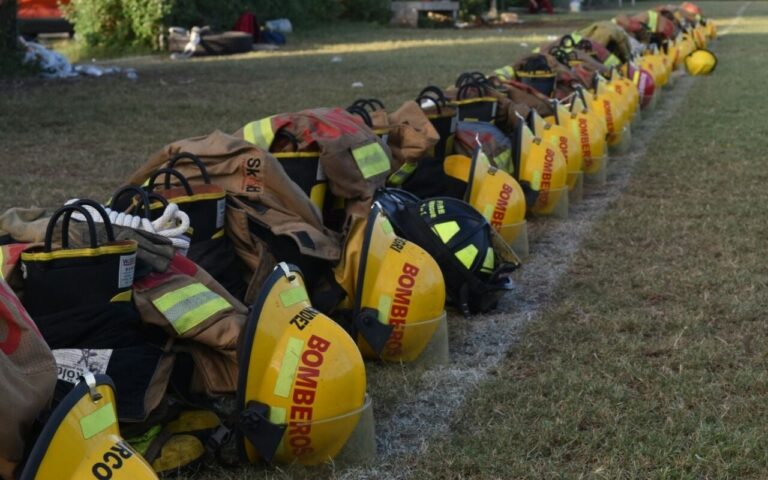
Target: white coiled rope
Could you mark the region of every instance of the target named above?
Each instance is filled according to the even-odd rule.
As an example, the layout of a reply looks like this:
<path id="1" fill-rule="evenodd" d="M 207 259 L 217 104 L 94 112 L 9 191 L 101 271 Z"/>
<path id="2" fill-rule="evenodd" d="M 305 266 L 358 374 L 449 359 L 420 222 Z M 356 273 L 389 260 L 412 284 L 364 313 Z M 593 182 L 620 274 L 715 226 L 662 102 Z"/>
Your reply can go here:
<path id="1" fill-rule="evenodd" d="M 112 224 L 115 225 L 144 231 L 168 238 L 172 243 L 174 247 L 184 253 L 189 249 L 190 239 L 185 235 L 189 228 L 190 224 L 189 216 L 174 203 L 169 203 L 165 208 L 162 215 L 153 221 L 141 216 L 128 214 L 115 211 L 105 206 L 103 206 Z M 102 215 L 94 208 L 87 205 L 82 205 L 88 212 L 95 222 L 103 222 Z M 79 221 L 86 221 L 85 217 L 80 213 L 76 212 L 72 214 L 72 218 Z M 67 205 L 77 202 L 79 199 L 72 199 L 66 202 Z"/>

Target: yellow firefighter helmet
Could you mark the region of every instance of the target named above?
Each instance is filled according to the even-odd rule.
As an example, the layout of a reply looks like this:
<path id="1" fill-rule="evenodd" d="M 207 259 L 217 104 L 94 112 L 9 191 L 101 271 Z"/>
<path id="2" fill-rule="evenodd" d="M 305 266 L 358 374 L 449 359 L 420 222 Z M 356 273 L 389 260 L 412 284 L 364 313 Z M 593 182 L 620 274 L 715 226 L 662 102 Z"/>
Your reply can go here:
<path id="1" fill-rule="evenodd" d="M 595 86 L 595 93 L 593 94 L 585 90 L 583 92 L 584 96 L 590 103 L 590 108 L 604 117 L 608 133 L 607 138 L 608 145 L 616 149 L 617 151 L 622 152 L 628 147 L 631 140 L 631 131 L 628 123 L 626 121 L 625 112 L 622 108 L 622 104 L 616 93 L 611 91 L 598 82 Z"/>
<path id="2" fill-rule="evenodd" d="M 717 27 L 715 23 L 715 22 L 710 19 L 711 20 L 706 20 L 705 26 L 706 28 L 707 34 L 710 40 L 716 40 L 717 38 Z"/>
<path id="3" fill-rule="evenodd" d="M 528 247 L 527 243 L 526 202 L 523 190 L 519 183 L 508 173 L 491 165 L 490 161 L 479 146 L 473 154 L 472 158 L 461 155 L 452 155 L 447 157 L 444 162 L 444 170 L 447 175 L 467 183 L 464 200 L 477 210 L 515 251 L 518 255 L 523 256 L 527 255 Z"/>
<path id="4" fill-rule="evenodd" d="M 708 33 L 707 28 L 700 23 L 693 28 L 693 37 L 697 47 L 700 49 L 706 49 L 708 45 L 707 36 L 708 38 Z"/>
<path id="5" fill-rule="evenodd" d="M 557 122 L 556 115 L 545 119 L 540 116 L 537 111 L 531 110 L 529 114 L 529 125 L 534 135 L 541 137 L 544 141 L 548 141 L 558 149 L 566 160 L 567 168 L 567 184 L 570 192 L 575 192 L 580 185 L 583 177 L 583 155 L 581 149 L 577 147 L 578 141 L 571 129 L 565 127 Z"/>
<path id="6" fill-rule="evenodd" d="M 519 121 L 517 125 L 513 142 L 513 158 L 516 165 L 516 178 L 522 187 L 526 195 L 526 203 L 529 211 L 535 215 L 566 217 L 568 210 L 567 164 L 561 151 L 553 145 L 534 135 L 525 121 Z"/>
<path id="7" fill-rule="evenodd" d="M 383 214 L 380 205 L 374 203 L 367 219 L 360 218 L 352 224 L 348 235 L 342 260 L 334 270 L 337 281 L 346 292 L 348 305 L 352 310 L 352 329 L 363 355 L 368 358 L 380 358 L 387 361 L 414 361 L 421 355 L 446 317 L 445 307 L 446 287 L 440 268 L 432 257 L 421 247 L 396 235 L 390 222 Z M 435 339 L 442 342 L 448 339 Z"/>
<path id="8" fill-rule="evenodd" d="M 20 480 L 81 479 L 145 480 L 158 478 L 151 466 L 121 437 L 116 414 L 116 402 L 114 386 L 108 377 L 87 372 L 73 390 L 69 392 L 53 412 L 36 441 L 20 476 Z"/>
<path id="9" fill-rule="evenodd" d="M 620 95 L 627 99 L 627 103 L 629 107 L 630 114 L 630 118 L 634 118 L 639 110 L 640 104 L 640 93 L 638 88 L 631 79 L 625 76 L 615 69 L 612 69 L 608 81 L 607 86 Z"/>
<path id="10" fill-rule="evenodd" d="M 700 75 L 708 75 L 713 71 L 714 71 L 717 65 L 717 57 L 711 51 L 703 49 L 699 49 L 688 55 L 685 59 L 685 67 L 688 74 L 697 76 Z"/>
<path id="11" fill-rule="evenodd" d="M 603 178 L 608 159 L 607 146 L 607 128 L 602 117 L 589 110 L 589 105 L 584 98 L 582 92 L 577 92 L 571 102 L 570 106 L 567 110 L 564 105 L 559 104 L 557 112 L 558 120 L 561 124 L 569 125 L 569 128 L 579 137 L 579 144 L 583 157 L 583 168 L 585 179 L 593 180 Z"/>
<path id="12" fill-rule="evenodd" d="M 242 455 L 252 462 L 263 459 L 269 462 L 288 463 L 296 461 L 307 466 L 327 462 L 337 455 L 353 433 L 364 411 L 371 407 L 366 395 L 366 375 L 362 357 L 355 342 L 344 329 L 331 319 L 313 308 L 309 301 L 302 274 L 298 268 L 281 262 L 267 278 L 248 318 L 241 340 L 237 401 L 240 412 L 237 443 Z"/>

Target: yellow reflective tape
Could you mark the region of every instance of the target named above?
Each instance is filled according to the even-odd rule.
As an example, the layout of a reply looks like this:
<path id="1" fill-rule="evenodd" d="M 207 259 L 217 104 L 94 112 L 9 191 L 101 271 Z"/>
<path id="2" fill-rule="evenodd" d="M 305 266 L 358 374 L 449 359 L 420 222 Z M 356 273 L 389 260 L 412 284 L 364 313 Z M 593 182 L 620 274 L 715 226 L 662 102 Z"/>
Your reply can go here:
<path id="1" fill-rule="evenodd" d="M 170 292 L 169 292 L 154 300 L 152 302 L 160 312 L 164 312 L 170 309 L 178 303 L 188 298 L 197 294 L 209 291 L 210 290 L 201 283 L 195 283 Z"/>
<path id="2" fill-rule="evenodd" d="M 218 231 L 213 235 L 212 235 L 211 239 L 217 239 L 223 237 L 225 233 L 225 231 L 226 230 L 222 229 Z"/>
<path id="3" fill-rule="evenodd" d="M 390 222 L 386 217 L 382 217 L 380 223 L 382 231 L 387 235 L 389 235 L 393 233 L 393 228 Z"/>
<path id="4" fill-rule="evenodd" d="M 478 254 L 478 249 L 472 244 L 470 244 L 465 247 L 459 251 L 454 254 L 468 270 L 476 258 Z"/>
<path id="5" fill-rule="evenodd" d="M 183 334 L 198 325 L 205 320 L 218 313 L 232 307 L 227 301 L 214 293 L 217 297 L 198 307 L 193 310 L 188 312 L 171 324 L 179 334 Z"/>
<path id="6" fill-rule="evenodd" d="M 511 150 L 507 149 L 503 151 L 494 158 L 494 162 L 497 167 L 504 171 L 509 171 L 509 167 L 511 159 Z"/>
<path id="7" fill-rule="evenodd" d="M 378 308 L 378 319 L 380 323 L 387 325 L 388 323 L 388 318 L 391 308 L 393 301 L 392 297 L 386 295 L 382 295 L 379 297 Z"/>
<path id="8" fill-rule="evenodd" d="M 288 340 L 285 351 L 280 366 L 274 389 L 274 394 L 284 398 L 288 398 L 292 387 L 295 375 L 304 345 L 304 341 L 291 336 Z"/>
<path id="9" fill-rule="evenodd" d="M 80 425 L 82 434 L 84 439 L 89 439 L 100 433 L 116 423 L 117 421 L 113 404 L 109 402 L 95 411 L 80 419 Z"/>
<path id="10" fill-rule="evenodd" d="M 376 142 L 352 150 L 353 156 L 361 172 L 366 180 L 367 179 L 390 171 L 390 161 L 380 144 Z"/>
<path id="11" fill-rule="evenodd" d="M 232 307 L 226 300 L 200 283 L 196 283 L 167 293 L 152 301 L 155 306 L 172 325 L 178 334 L 182 335 L 217 313 Z"/>
<path id="12" fill-rule="evenodd" d="M 455 221 L 449 221 L 438 224 L 432 226 L 432 228 L 437 234 L 443 242 L 447 244 L 460 230 L 459 224 Z"/>
<path id="13" fill-rule="evenodd" d="M 389 177 L 388 183 L 393 186 L 399 186 L 415 171 L 416 167 L 416 163 L 404 163 L 400 168 Z"/>
<path id="14" fill-rule="evenodd" d="M 274 133 L 272 129 L 272 116 L 263 119 L 251 122 L 244 127 L 243 135 L 245 140 L 263 149 L 268 150 L 270 147 L 274 139 Z"/>
<path id="15" fill-rule="evenodd" d="M 110 303 L 117 302 L 130 302 L 132 298 L 132 291 L 133 290 L 129 289 L 125 291 L 120 293 L 119 293 L 110 299 Z M 1 277 L 1 272 L 0 275 Z"/>
<path id="16" fill-rule="evenodd" d="M 2 247 L 0 247 L 0 279 L 2 279 L 4 278 L 3 269 L 4 265 L 5 265 L 4 254 Z"/>
<path id="17" fill-rule="evenodd" d="M 48 261 L 56 259 L 66 258 L 95 257 L 110 254 L 116 254 L 135 253 L 138 245 L 133 241 L 128 241 L 128 243 L 121 245 L 103 246 L 95 248 L 80 248 L 56 250 L 51 252 L 40 252 L 36 253 L 28 252 L 21 253 L 21 259 L 27 261 Z"/>
<path id="18" fill-rule="evenodd" d="M 534 171 L 532 177 L 531 185 L 532 189 L 536 191 L 540 190 L 542 176 L 542 172 L 540 171 Z"/>
<path id="19" fill-rule="evenodd" d="M 503 67 L 502 67 L 495 70 L 494 72 L 496 75 L 505 79 L 510 79 L 514 77 L 515 71 L 513 67 L 508 65 Z"/>
<path id="20" fill-rule="evenodd" d="M 484 218 L 486 218 L 486 220 L 491 220 L 494 209 L 494 205 L 490 204 L 486 204 L 484 208 L 482 213 Z"/>
<path id="21" fill-rule="evenodd" d="M 308 296 L 306 290 L 301 286 L 297 286 L 281 292 L 279 294 L 283 307 L 287 308 L 292 306 L 298 303 L 303 302 L 308 300 Z"/>
<path id="22" fill-rule="evenodd" d="M 649 27 L 651 31 L 655 32 L 657 28 L 658 24 L 658 13 L 655 11 L 650 10 L 648 11 L 649 21 Z"/>
<path id="23" fill-rule="evenodd" d="M 316 184 L 311 188 L 310 195 L 310 199 L 313 204 L 319 208 L 317 209 L 322 209 L 324 205 L 327 191 L 327 182 L 323 182 Z"/>
<path id="24" fill-rule="evenodd" d="M 618 57 L 611 53 L 607 58 L 604 63 L 605 65 L 610 67 L 613 66 L 617 66 L 621 64 L 621 62 Z"/>
<path id="25" fill-rule="evenodd" d="M 298 158 L 319 158 L 320 154 L 319 152 L 275 152 L 271 155 L 278 159 L 285 158 L 289 159 Z"/>
<path id="26" fill-rule="evenodd" d="M 494 268 L 495 258 L 493 249 L 490 246 L 487 250 L 485 258 L 482 265 L 481 270 L 488 273 L 492 273 Z"/>
<path id="27" fill-rule="evenodd" d="M 269 419 L 273 424 L 282 425 L 286 424 L 286 409 L 281 407 L 271 406 L 269 408 Z"/>

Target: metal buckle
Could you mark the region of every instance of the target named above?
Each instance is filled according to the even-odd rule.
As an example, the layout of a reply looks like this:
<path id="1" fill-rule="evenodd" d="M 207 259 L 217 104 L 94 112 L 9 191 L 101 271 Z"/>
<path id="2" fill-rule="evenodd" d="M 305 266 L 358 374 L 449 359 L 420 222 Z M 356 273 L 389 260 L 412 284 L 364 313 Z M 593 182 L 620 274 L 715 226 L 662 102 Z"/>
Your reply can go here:
<path id="1" fill-rule="evenodd" d="M 92 372 L 88 371 L 79 377 L 81 381 L 85 382 L 89 390 L 89 394 L 91 398 L 91 400 L 95 403 L 101 400 L 102 396 L 97 390 L 96 379 Z"/>

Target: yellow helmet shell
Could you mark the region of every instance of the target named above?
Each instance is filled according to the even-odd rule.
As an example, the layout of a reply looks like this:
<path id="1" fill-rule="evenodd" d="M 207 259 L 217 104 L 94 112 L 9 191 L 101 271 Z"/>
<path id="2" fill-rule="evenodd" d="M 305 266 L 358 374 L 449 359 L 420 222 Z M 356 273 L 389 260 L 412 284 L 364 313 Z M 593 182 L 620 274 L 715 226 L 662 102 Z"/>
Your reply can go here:
<path id="1" fill-rule="evenodd" d="M 47 480 L 60 478 L 83 479 L 147 480 L 158 478 L 151 466 L 121 437 L 117 420 L 114 386 L 109 378 L 103 375 L 94 376 L 89 373 L 62 401 L 53 412 L 36 442 L 20 477 L 25 480 Z"/>
<path id="2" fill-rule="evenodd" d="M 524 134 L 519 137 L 524 141 L 528 138 L 532 139 L 526 148 L 520 148 L 521 153 L 525 151 L 525 155 L 521 154 L 520 169 L 518 177 L 521 183 L 526 182 L 534 192 L 538 192 L 535 203 L 527 208 L 533 213 L 539 215 L 553 215 L 561 201 L 567 201 L 567 165 L 566 160 L 561 151 L 552 144 L 532 135 L 526 125 L 521 125 Z"/>
<path id="3" fill-rule="evenodd" d="M 570 111 L 560 104 L 558 106 L 558 119 L 559 123 L 569 129 L 578 140 L 577 144 L 582 156 L 582 166 L 584 174 L 592 174 L 600 171 L 607 157 L 606 127 L 601 117 L 591 113 L 587 108 L 576 108 L 577 105 L 582 104 L 580 98 L 576 98 Z"/>
<path id="4" fill-rule="evenodd" d="M 486 155 L 478 148 L 472 158 L 460 155 L 452 155 L 446 158 L 444 164 L 445 173 L 468 183 L 467 192 L 464 199 L 486 219 L 508 244 L 513 244 L 526 229 L 525 215 L 526 211 L 525 196 L 521 186 L 510 174 L 491 165 Z"/>
<path id="5" fill-rule="evenodd" d="M 699 49 L 688 55 L 685 59 L 685 67 L 687 72 L 691 75 L 697 76 L 700 75 L 708 75 L 713 71 L 714 71 L 717 65 L 717 57 L 711 51 L 703 49 Z"/>
<path id="6" fill-rule="evenodd" d="M 714 40 L 717 39 L 717 27 L 715 23 L 711 20 L 708 20 L 706 26 L 707 33 L 709 37 L 710 40 Z"/>
<path id="7" fill-rule="evenodd" d="M 238 394 L 239 409 L 244 409 L 253 401 L 269 406 L 269 422 L 286 428 L 272 460 L 279 463 L 297 462 L 307 465 L 323 463 L 333 458 L 343 447 L 355 428 L 365 405 L 366 376 L 363 360 L 355 342 L 338 324 L 311 306 L 301 273 L 298 268 L 280 263 L 266 280 L 252 310 L 245 330 L 239 359 L 240 371 Z M 249 461 L 257 462 L 260 456 L 253 444 L 242 436 L 239 443 Z"/>
<path id="8" fill-rule="evenodd" d="M 568 173 L 567 182 L 569 190 L 573 190 L 577 183 L 579 178 L 583 173 L 583 154 L 578 142 L 578 138 L 571 129 L 564 125 L 558 123 L 559 111 L 557 115 L 551 116 L 543 120 L 543 124 L 541 136 L 543 140 L 548 140 L 560 150 L 566 160 Z M 559 104 L 557 108 L 562 108 Z"/>
<path id="9" fill-rule="evenodd" d="M 606 124 L 608 134 L 607 138 L 610 146 L 620 142 L 626 122 L 626 114 L 623 105 L 619 99 L 617 94 L 605 88 L 601 88 L 602 83 L 597 83 L 597 93 L 592 97 L 591 104 L 591 109 L 602 114 Z"/>
<path id="10" fill-rule="evenodd" d="M 398 237 L 389 221 L 382 213 L 378 205 L 374 205 L 366 222 L 356 222 L 349 233 L 348 246 L 360 244 L 361 250 L 355 290 L 357 310 L 370 309 L 377 312 L 379 323 L 390 325 L 393 329 L 380 354 L 380 358 L 387 361 L 412 361 L 418 358 L 432 338 L 440 323 L 446 316 L 445 308 L 446 288 L 440 268 L 430 254 L 417 245 Z M 371 347 L 362 336 L 358 335 L 357 344 L 366 358 L 378 358 Z"/>
<path id="11" fill-rule="evenodd" d="M 707 38 L 707 30 L 705 26 L 698 24 L 693 30 L 693 35 L 696 46 L 700 49 L 706 49 L 708 45 Z"/>
<path id="12" fill-rule="evenodd" d="M 641 68 L 648 70 L 652 75 L 654 79 L 655 84 L 659 87 L 664 85 L 663 79 L 664 80 L 662 69 L 658 56 L 648 54 L 650 55 L 645 55 L 639 58 L 638 62 Z"/>

